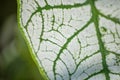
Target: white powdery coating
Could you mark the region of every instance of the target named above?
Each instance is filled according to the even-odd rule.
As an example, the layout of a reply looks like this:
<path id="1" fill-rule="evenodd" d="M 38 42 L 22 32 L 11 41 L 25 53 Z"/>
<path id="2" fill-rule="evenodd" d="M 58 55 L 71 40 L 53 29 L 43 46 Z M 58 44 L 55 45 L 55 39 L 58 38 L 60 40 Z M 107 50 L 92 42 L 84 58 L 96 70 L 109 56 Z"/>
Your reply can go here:
<path id="1" fill-rule="evenodd" d="M 63 62 L 64 60 L 64 62 L 67 66 L 70 73 L 72 73 L 75 69 L 76 65 L 74 60 L 71 54 L 66 50 L 65 50 L 61 56 L 62 57 L 60 57 Z M 59 72 L 58 71 L 58 73 L 59 73 Z"/>
<path id="2" fill-rule="evenodd" d="M 120 10 L 120 0 L 97 0 L 96 3 L 96 7 L 103 13 L 107 15 L 111 15 L 112 17 L 116 17 L 120 19 L 120 14 L 119 16 Z"/>
<path id="3" fill-rule="evenodd" d="M 42 7 L 46 6 L 46 2 L 43 0 L 36 0 L 40 6 L 41 7 Z"/>
<path id="4" fill-rule="evenodd" d="M 120 78 L 120 76 L 119 75 L 111 74 L 110 75 L 110 79 L 113 80 L 119 80 Z"/>
<path id="5" fill-rule="evenodd" d="M 39 45 L 41 32 L 42 30 L 42 23 L 41 25 L 42 21 L 41 17 L 39 13 L 38 12 L 35 16 L 34 15 L 32 19 L 30 24 L 29 22 L 28 29 L 28 33 L 31 39 L 32 43 L 34 46 L 33 48 L 35 49 L 35 52 L 37 52 Z"/>
<path id="6" fill-rule="evenodd" d="M 85 2 L 87 0 L 74 0 L 76 1 L 72 0 L 46 0 L 48 4 L 52 6 L 64 4 L 62 5 L 69 5 L 67 4 L 72 5 L 79 3 L 81 3 L 81 4 Z"/>
<path id="7" fill-rule="evenodd" d="M 62 76 L 64 80 L 69 80 L 69 77 L 68 72 L 65 65 L 64 64 L 61 60 L 58 60 L 58 62 L 56 68 L 56 72 Z"/>
<path id="8" fill-rule="evenodd" d="M 37 9 L 36 5 L 34 1 L 35 0 L 28 0 L 30 1 L 26 0 L 22 0 L 21 4 L 22 6 L 22 10 L 21 10 L 22 12 L 21 17 L 22 25 L 25 26 L 31 14 L 32 13 Z"/>
<path id="9" fill-rule="evenodd" d="M 106 80 L 105 77 L 105 75 L 103 74 L 99 74 L 95 76 L 94 76 L 88 80 Z M 113 80 L 112 78 L 111 80 Z"/>
<path id="10" fill-rule="evenodd" d="M 120 29 L 119 31 L 120 27 L 119 29 L 120 25 L 116 24 L 113 22 L 102 17 L 100 19 L 100 29 L 103 36 L 102 39 L 105 44 L 106 49 L 110 51 L 118 52 L 119 54 L 118 50 L 120 50 L 120 40 L 119 35 Z M 106 31 L 102 31 L 102 27 L 106 28 Z M 117 34 L 117 32 L 118 32 L 118 33 Z"/>
<path id="11" fill-rule="evenodd" d="M 88 59 L 83 61 L 79 66 L 76 72 L 74 72 L 76 73 L 72 75 L 72 80 L 77 80 L 82 79 L 83 80 L 92 74 L 95 73 L 99 72 L 102 68 L 102 66 L 101 62 L 102 62 L 101 58 L 101 54 L 99 54 L 101 53 L 97 54 L 92 57 L 88 58 Z M 86 73 L 86 77 L 85 75 Z M 84 76 L 83 77 L 83 75 L 84 75 Z"/>
<path id="12" fill-rule="evenodd" d="M 120 63 L 116 63 L 117 59 L 115 55 L 111 53 L 112 54 L 108 55 L 106 61 L 107 59 L 107 63 L 109 70 L 113 73 L 120 73 L 120 66 L 119 65 Z"/>

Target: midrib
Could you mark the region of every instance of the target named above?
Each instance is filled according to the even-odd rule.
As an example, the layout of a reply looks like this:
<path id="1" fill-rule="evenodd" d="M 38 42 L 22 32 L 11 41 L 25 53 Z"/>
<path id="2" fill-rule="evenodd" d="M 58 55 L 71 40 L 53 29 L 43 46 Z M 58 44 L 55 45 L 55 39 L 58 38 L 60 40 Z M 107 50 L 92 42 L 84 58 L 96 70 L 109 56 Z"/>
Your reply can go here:
<path id="1" fill-rule="evenodd" d="M 102 63 L 103 69 L 105 76 L 106 80 L 110 80 L 109 71 L 106 60 L 106 54 L 107 52 L 105 48 L 104 43 L 102 40 L 102 35 L 99 28 L 99 14 L 97 9 L 96 9 L 94 0 L 89 0 L 90 6 L 91 6 L 92 18 L 93 22 L 95 26 L 96 33 L 98 41 L 99 47 L 102 57 Z"/>

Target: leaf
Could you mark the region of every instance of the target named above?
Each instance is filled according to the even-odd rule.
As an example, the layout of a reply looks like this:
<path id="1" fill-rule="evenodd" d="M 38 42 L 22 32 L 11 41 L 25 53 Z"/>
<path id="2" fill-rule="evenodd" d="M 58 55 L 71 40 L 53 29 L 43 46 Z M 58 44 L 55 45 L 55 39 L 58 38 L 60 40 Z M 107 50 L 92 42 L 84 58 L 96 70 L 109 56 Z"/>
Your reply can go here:
<path id="1" fill-rule="evenodd" d="M 39 69 L 43 69 L 44 75 L 46 75 L 49 80 L 116 80 L 120 79 L 120 14 L 119 16 L 120 10 L 120 0 L 82 0 L 48 0 L 18 0 L 18 4 L 19 8 L 18 12 L 19 24 L 28 44 L 31 51 L 35 58 L 37 63 L 39 64 Z"/>

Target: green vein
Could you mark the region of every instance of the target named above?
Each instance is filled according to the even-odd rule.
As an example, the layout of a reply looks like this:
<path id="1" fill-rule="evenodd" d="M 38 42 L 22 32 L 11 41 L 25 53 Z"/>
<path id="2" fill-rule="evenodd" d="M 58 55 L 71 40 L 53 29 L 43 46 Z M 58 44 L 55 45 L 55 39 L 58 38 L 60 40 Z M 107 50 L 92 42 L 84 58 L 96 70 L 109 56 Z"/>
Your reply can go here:
<path id="1" fill-rule="evenodd" d="M 107 52 L 105 48 L 104 44 L 102 40 L 102 35 L 99 28 L 99 19 L 98 10 L 96 9 L 94 1 L 89 0 L 91 7 L 92 16 L 95 27 L 96 31 L 97 39 L 98 37 L 98 42 L 100 50 L 102 57 L 102 63 L 104 72 L 106 79 L 106 80 L 110 80 L 109 71 L 106 60 L 106 54 Z"/>
<path id="2" fill-rule="evenodd" d="M 112 74 L 117 75 L 119 75 L 120 77 L 120 73 L 109 72 Z"/>
<path id="3" fill-rule="evenodd" d="M 51 5 L 47 5 L 44 7 L 42 7 L 42 10 L 46 10 L 55 9 L 66 9 L 77 8 L 83 6 L 88 5 L 88 1 L 85 2 L 81 4 L 80 3 L 76 3 L 73 5 L 62 5 L 64 4 L 52 6 Z"/>
<path id="4" fill-rule="evenodd" d="M 63 79 L 61 80 L 64 80 L 63 76 L 61 74 L 57 73 L 55 74 L 58 75 Z"/>
<path id="5" fill-rule="evenodd" d="M 37 1 L 34 2 L 37 4 L 37 10 L 34 11 L 36 12 L 33 12 L 30 16 L 30 17 L 27 21 L 25 26 L 24 27 L 26 30 L 28 26 L 28 25 L 32 18 L 37 12 L 41 12 L 43 10 L 58 9 L 69 9 L 83 6 L 88 4 L 88 1 L 86 1 L 86 2 L 82 4 L 77 4 L 79 3 L 72 5 L 63 5 L 51 6 L 47 4 L 45 7 L 41 8 L 39 4 L 38 5 Z M 46 1 L 45 1 L 46 3 L 48 2 Z"/>
<path id="6" fill-rule="evenodd" d="M 25 26 L 24 27 L 26 30 L 28 26 L 28 25 L 32 18 L 37 12 L 41 12 L 43 10 L 58 9 L 69 9 L 79 7 L 86 5 L 88 5 L 88 1 L 86 1 L 86 2 L 82 4 L 77 4 L 79 3 L 72 5 L 61 5 L 51 6 L 47 4 L 46 6 L 41 8 L 39 4 L 38 5 L 37 1 L 34 2 L 37 4 L 37 10 L 34 11 L 36 12 L 33 12 L 30 16 L 30 17 L 27 22 Z M 46 3 L 48 2 L 46 1 L 45 1 Z"/>
<path id="7" fill-rule="evenodd" d="M 46 4 L 47 6 L 48 4 L 47 0 L 44 0 Z"/>
<path id="8" fill-rule="evenodd" d="M 43 39 L 44 41 L 49 42 L 59 47 L 61 47 L 61 46 L 54 42 L 48 39 Z"/>
<path id="9" fill-rule="evenodd" d="M 87 27 L 89 27 L 87 26 L 91 23 L 91 19 L 86 23 L 88 24 L 85 24 L 82 28 L 75 32 L 72 36 L 68 38 L 66 42 L 61 48 L 58 54 L 57 55 L 57 56 L 54 62 L 53 63 L 53 70 L 55 76 L 56 69 L 55 71 L 57 61 L 60 57 L 60 56 L 65 49 L 66 49 L 68 45 L 75 36 L 77 35 Z M 55 79 L 56 80 L 56 76 Z"/>
<path id="10" fill-rule="evenodd" d="M 119 53 L 112 51 L 108 51 L 108 52 L 118 56 L 120 56 L 120 53 Z"/>
<path id="11" fill-rule="evenodd" d="M 52 24 L 52 28 L 54 26 L 55 20 L 55 16 L 53 12 L 52 18 L 52 22 L 51 20 Z"/>
<path id="12" fill-rule="evenodd" d="M 35 0 L 34 0 L 38 7 L 40 7 L 39 3 Z"/>
<path id="13" fill-rule="evenodd" d="M 100 15 L 105 18 L 109 20 L 110 20 L 115 23 L 120 24 L 120 20 L 118 18 L 112 17 L 109 15 L 107 15 L 107 16 L 100 12 L 99 11 L 99 15 Z"/>
<path id="14" fill-rule="evenodd" d="M 77 65 L 75 70 L 74 71 L 71 75 L 75 73 L 77 70 L 80 64 L 87 59 L 96 54 L 100 52 L 99 50 L 97 51 L 91 55 L 84 57 Z"/>
<path id="15" fill-rule="evenodd" d="M 85 79 L 83 80 L 88 80 L 92 77 L 99 74 L 104 72 L 104 70 L 100 70 L 102 71 L 97 72 L 93 74 L 92 74 Z"/>
<path id="16" fill-rule="evenodd" d="M 25 26 L 23 27 L 27 30 L 28 25 L 32 18 L 38 11 L 37 9 L 36 11 L 31 14 L 30 17 L 27 22 Z"/>
<path id="17" fill-rule="evenodd" d="M 65 66 L 68 72 L 69 76 L 69 80 L 71 80 L 70 73 L 69 69 L 63 60 L 60 58 L 60 59 Z"/>
<path id="18" fill-rule="evenodd" d="M 78 59 L 79 59 L 81 54 L 82 48 L 81 42 L 78 37 L 77 35 L 77 41 L 79 45 L 79 54 L 77 58 Z"/>
<path id="19" fill-rule="evenodd" d="M 37 53 L 39 51 L 40 47 L 40 45 L 43 39 L 42 39 L 44 31 L 44 17 L 42 11 L 40 13 L 42 21 L 42 27 L 40 37 L 39 36 L 40 42 L 39 43 Z"/>

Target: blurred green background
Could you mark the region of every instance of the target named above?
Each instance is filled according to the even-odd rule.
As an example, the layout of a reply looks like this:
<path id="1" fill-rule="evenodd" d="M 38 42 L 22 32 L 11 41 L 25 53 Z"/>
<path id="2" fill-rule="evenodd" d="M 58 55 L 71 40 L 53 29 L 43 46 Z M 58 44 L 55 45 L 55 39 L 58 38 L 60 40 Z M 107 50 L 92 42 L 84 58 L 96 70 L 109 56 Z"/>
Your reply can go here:
<path id="1" fill-rule="evenodd" d="M 17 21 L 16 17 L 17 11 L 17 5 L 16 0 L 0 0 L 0 80 L 43 80 L 42 75 L 41 77 L 37 67 L 33 61 L 29 53 L 28 49 L 24 40 L 17 26 Z"/>

